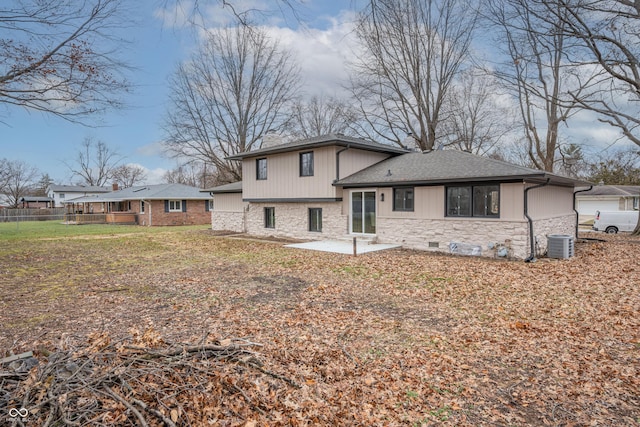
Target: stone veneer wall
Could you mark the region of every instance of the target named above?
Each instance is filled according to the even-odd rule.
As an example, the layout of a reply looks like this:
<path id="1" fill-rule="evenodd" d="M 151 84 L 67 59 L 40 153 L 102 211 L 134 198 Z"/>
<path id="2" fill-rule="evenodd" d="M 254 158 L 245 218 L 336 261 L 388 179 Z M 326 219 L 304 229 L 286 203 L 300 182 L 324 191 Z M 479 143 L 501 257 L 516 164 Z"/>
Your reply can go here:
<path id="1" fill-rule="evenodd" d="M 534 220 L 534 233 L 536 240 L 536 256 L 543 256 L 547 251 L 547 236 L 555 234 L 569 235 L 575 238 L 576 214 L 570 214 L 565 216 L 546 219 L 542 219 Z"/>
<path id="2" fill-rule="evenodd" d="M 253 235 L 264 236 L 273 236 L 300 239 L 317 240 L 343 238 L 348 235 L 347 222 L 347 216 L 342 214 L 342 202 L 325 202 L 323 203 L 251 203 L 246 214 L 246 232 Z M 322 232 L 308 232 L 308 208 L 322 208 Z M 264 228 L 264 211 L 264 207 L 275 207 L 275 228 Z"/>
<path id="3" fill-rule="evenodd" d="M 379 218 L 377 226 L 377 240 L 381 243 L 399 243 L 405 248 L 449 253 L 449 243 L 454 242 L 482 246 L 482 256 L 494 256 L 495 249 L 492 250 L 488 247 L 490 243 L 507 246 L 509 258 L 522 258 L 526 257 L 527 238 L 528 234 L 526 221 L 511 221 L 460 219 L 439 219 Z"/>
<path id="4" fill-rule="evenodd" d="M 212 211 L 211 216 L 212 230 L 219 231 L 245 232 L 245 223 L 244 212 L 230 211 L 226 211 L 222 212 L 218 211 Z"/>
<path id="5" fill-rule="evenodd" d="M 496 256 L 496 250 L 503 246 L 507 248 L 509 258 L 524 259 L 529 256 L 528 221 L 516 221 L 483 220 L 469 219 L 443 219 L 439 220 L 378 217 L 377 226 L 377 241 L 381 243 L 394 243 L 401 244 L 405 248 L 449 253 L 449 243 L 453 242 L 481 246 L 482 250 L 482 256 L 492 257 Z M 546 252 L 548 234 L 574 234 L 575 224 L 575 214 L 561 217 L 534 220 L 534 233 L 538 242 L 537 246 L 542 253 Z"/>

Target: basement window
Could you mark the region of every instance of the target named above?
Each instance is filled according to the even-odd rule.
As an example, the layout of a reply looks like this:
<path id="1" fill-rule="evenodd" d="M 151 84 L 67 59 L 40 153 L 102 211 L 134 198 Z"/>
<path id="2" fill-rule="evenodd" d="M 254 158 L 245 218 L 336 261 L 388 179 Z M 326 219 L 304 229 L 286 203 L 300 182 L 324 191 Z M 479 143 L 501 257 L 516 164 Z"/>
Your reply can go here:
<path id="1" fill-rule="evenodd" d="M 275 227 L 275 208 L 273 207 L 265 207 L 264 210 L 264 227 L 274 229 Z"/>

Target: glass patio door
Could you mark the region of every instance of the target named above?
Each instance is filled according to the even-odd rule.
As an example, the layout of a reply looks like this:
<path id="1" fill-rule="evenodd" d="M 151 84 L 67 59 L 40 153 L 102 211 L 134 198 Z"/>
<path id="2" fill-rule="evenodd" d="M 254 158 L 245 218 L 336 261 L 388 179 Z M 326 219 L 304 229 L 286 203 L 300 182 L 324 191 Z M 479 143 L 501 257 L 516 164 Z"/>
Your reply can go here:
<path id="1" fill-rule="evenodd" d="M 351 193 L 351 233 L 368 234 L 376 234 L 376 191 L 355 191 Z"/>

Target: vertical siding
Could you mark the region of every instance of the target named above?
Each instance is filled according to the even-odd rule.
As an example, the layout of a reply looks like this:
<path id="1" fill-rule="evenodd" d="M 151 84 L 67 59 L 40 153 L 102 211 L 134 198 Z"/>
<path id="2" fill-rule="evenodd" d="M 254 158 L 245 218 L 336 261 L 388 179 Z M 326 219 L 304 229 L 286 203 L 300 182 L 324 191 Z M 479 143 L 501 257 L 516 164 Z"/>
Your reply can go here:
<path id="1" fill-rule="evenodd" d="M 242 201 L 242 193 L 221 193 L 214 196 L 213 210 L 216 212 L 243 212 L 246 203 Z"/>
<path id="2" fill-rule="evenodd" d="M 444 218 L 444 186 L 423 186 L 421 187 L 414 187 L 414 211 L 410 212 L 400 211 L 393 211 L 393 188 L 382 188 L 378 189 L 379 196 L 379 200 L 384 193 L 384 201 L 379 202 L 379 216 L 393 218 L 409 218 L 432 219 L 440 219 Z"/>
<path id="3" fill-rule="evenodd" d="M 267 160 L 267 180 L 256 180 L 256 157 L 243 160 L 243 197 L 250 199 L 281 198 L 336 198 L 336 189 L 331 185 L 335 177 L 335 147 L 323 147 L 310 150 L 303 150 L 266 156 Z M 313 150 L 314 156 L 314 176 L 308 177 L 301 177 L 299 173 L 299 153 Z"/>
<path id="4" fill-rule="evenodd" d="M 550 185 L 529 191 L 528 195 L 529 205 L 529 215 L 534 219 L 541 219 L 573 214 L 573 187 L 563 187 Z"/>
<path id="5" fill-rule="evenodd" d="M 500 219 L 505 221 L 514 220 L 520 220 L 524 219 L 524 184 L 520 182 L 521 183 L 504 183 L 500 185 Z"/>
<path id="6" fill-rule="evenodd" d="M 340 153 L 340 179 L 346 178 L 346 177 L 367 167 L 377 163 L 389 157 L 388 154 L 367 151 L 356 149 L 349 149 Z M 335 153 L 342 148 L 334 147 Z"/>

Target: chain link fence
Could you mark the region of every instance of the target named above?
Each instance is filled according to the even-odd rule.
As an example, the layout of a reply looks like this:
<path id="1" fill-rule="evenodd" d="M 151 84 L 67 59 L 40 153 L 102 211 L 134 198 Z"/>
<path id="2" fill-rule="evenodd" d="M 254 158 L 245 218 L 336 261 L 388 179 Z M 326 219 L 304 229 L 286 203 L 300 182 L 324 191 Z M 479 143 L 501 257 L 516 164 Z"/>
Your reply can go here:
<path id="1" fill-rule="evenodd" d="M 65 220 L 66 209 L 62 207 L 60 208 L 54 208 L 36 209 L 32 208 L 18 209 L 0 209 L 0 222 L 17 222 L 34 221 Z"/>

